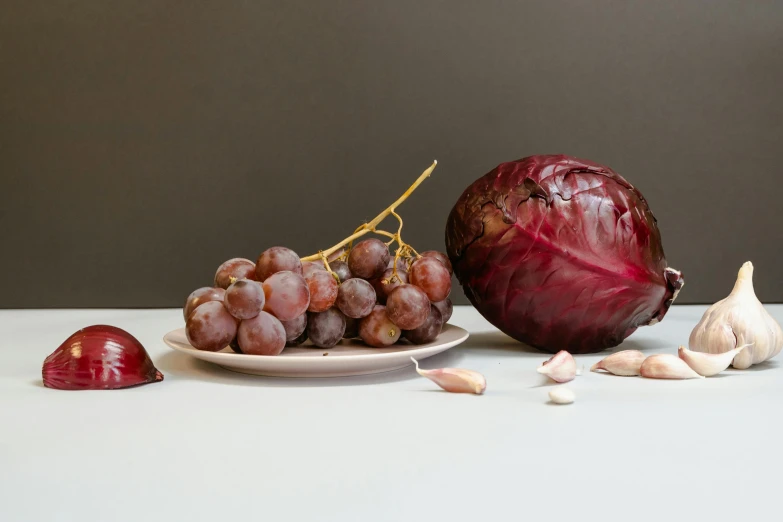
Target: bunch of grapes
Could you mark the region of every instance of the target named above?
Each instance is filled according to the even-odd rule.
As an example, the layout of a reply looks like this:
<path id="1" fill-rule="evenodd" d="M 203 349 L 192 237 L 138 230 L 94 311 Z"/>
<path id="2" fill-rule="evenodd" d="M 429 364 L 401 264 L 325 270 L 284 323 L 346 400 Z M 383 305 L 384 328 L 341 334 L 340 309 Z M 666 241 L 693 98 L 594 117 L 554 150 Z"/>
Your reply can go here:
<path id="1" fill-rule="evenodd" d="M 244 258 L 229 259 L 219 267 L 215 275 L 214 286 L 196 289 L 187 299 L 183 311 L 188 339 L 199 350 L 218 351 L 229 345 L 238 353 L 278 356 L 286 346 L 310 345 L 320 348 L 331 348 L 344 339 L 358 338 L 371 347 L 386 347 L 404 339 L 416 345 L 434 341 L 451 315 L 453 305 L 448 297 L 451 289 L 451 265 L 444 253 L 432 251 L 406 256 L 391 256 L 387 244 L 377 239 L 366 239 L 349 250 L 341 249 L 329 259 L 302 262 L 296 253 L 284 247 L 273 247 L 263 252 L 256 263 Z"/>
<path id="2" fill-rule="evenodd" d="M 403 195 L 374 219 L 358 228 L 353 234 L 330 249 L 303 259 L 286 247 L 273 247 L 263 252 L 255 263 L 245 258 L 230 259 L 219 267 L 214 277 L 214 287 L 198 288 L 187 298 L 183 312 L 188 340 L 196 349 L 211 351 L 220 350 L 229 345 L 238 353 L 262 355 L 279 355 L 286 346 L 310 345 L 320 348 L 331 348 L 344 339 L 358 338 L 371 347 L 387 347 L 403 339 L 414 344 L 424 344 L 435 340 L 453 312 L 450 298 L 452 267 L 447 255 L 436 251 L 418 253 L 401 239 L 402 218 L 394 211 L 436 167 L 434 162 Z M 375 228 L 390 214 L 400 222 L 397 232 L 392 233 Z M 376 238 L 363 240 L 353 245 L 354 240 L 368 233 L 390 237 L 388 244 Z M 389 245 L 397 242 L 394 257 L 389 250 Z"/>

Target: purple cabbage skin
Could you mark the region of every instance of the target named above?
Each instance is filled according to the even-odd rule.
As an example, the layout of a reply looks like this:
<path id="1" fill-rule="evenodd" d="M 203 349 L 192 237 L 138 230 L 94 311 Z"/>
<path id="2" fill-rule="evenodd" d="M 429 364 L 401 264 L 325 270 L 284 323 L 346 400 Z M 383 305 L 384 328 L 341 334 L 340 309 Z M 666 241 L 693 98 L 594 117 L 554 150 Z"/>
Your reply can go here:
<path id="1" fill-rule="evenodd" d="M 591 353 L 618 345 L 639 326 L 653 324 L 663 318 L 683 283 L 681 273 L 667 267 L 656 221 L 641 193 L 617 173 L 602 165 L 562 155 L 540 155 L 502 164 L 469 186 L 457 202 L 449 216 L 446 231 L 447 250 L 457 276 L 471 302 L 488 321 L 513 338 L 548 352 Z"/>

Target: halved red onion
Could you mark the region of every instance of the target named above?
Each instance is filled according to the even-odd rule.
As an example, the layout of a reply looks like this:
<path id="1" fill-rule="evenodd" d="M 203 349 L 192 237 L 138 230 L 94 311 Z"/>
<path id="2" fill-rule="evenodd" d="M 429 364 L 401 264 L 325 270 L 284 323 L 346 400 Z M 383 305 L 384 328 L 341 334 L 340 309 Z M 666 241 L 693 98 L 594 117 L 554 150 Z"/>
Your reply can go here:
<path id="1" fill-rule="evenodd" d="M 122 329 L 107 325 L 95 325 L 81 329 L 70 336 L 51 354 L 45 359 L 42 370 L 43 382 L 46 387 L 65 390 L 106 389 L 118 389 L 161 381 L 165 377 L 155 367 L 143 346 L 134 336 Z"/>

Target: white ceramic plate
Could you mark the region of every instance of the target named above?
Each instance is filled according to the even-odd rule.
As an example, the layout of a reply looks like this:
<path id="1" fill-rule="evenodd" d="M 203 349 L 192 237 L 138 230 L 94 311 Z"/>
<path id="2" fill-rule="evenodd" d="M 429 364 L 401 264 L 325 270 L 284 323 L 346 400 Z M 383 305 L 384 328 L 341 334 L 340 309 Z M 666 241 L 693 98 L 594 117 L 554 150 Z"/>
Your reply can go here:
<path id="1" fill-rule="evenodd" d="M 217 353 L 197 350 L 188 342 L 184 327 L 167 333 L 163 339 L 169 347 L 186 354 L 218 365 L 229 370 L 248 374 L 283 377 L 332 377 L 370 374 L 396 370 L 412 364 L 411 357 L 421 360 L 445 351 L 465 341 L 468 337 L 468 331 L 447 323 L 438 338 L 434 342 L 422 345 L 410 345 L 402 343 L 388 348 L 371 348 L 359 341 L 342 340 L 337 346 L 329 349 L 321 349 L 309 346 L 292 348 L 286 348 L 283 353 L 277 356 L 265 356 L 237 354 L 227 347 Z"/>

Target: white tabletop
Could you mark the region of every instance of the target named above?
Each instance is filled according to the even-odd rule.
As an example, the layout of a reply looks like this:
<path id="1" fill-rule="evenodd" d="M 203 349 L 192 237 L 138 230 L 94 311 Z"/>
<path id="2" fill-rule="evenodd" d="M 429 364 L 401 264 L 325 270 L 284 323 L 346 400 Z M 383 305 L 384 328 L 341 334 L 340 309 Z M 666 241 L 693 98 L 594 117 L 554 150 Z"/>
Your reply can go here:
<path id="1" fill-rule="evenodd" d="M 586 520 L 752 520 L 778 514 L 781 477 L 783 370 L 777 361 L 703 380 L 661 381 L 590 373 L 587 368 L 605 354 L 577 357 L 586 372 L 570 384 L 578 399 L 570 406 L 547 405 L 548 386 L 534 369 L 549 356 L 526 348 L 496 331 L 471 308 L 457 307 L 452 322 L 472 332 L 467 343 L 423 362 L 422 367 L 464 367 L 482 372 L 489 382 L 485 396 L 448 394 L 410 369 L 372 376 L 308 380 L 254 377 L 232 373 L 168 349 L 160 340 L 166 332 L 182 326 L 181 310 L 0 311 L 0 522 L 218 521 L 239 520 L 379 521 Z M 143 341 L 165 381 L 128 390 L 66 392 L 42 387 L 41 361 L 79 327 L 103 322 L 126 329 Z M 705 308 L 677 306 L 660 325 L 640 329 L 621 346 L 651 353 L 676 353 Z M 768 308 L 783 323 L 783 306 Z"/>

